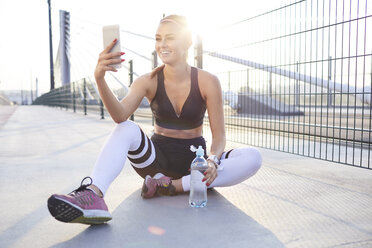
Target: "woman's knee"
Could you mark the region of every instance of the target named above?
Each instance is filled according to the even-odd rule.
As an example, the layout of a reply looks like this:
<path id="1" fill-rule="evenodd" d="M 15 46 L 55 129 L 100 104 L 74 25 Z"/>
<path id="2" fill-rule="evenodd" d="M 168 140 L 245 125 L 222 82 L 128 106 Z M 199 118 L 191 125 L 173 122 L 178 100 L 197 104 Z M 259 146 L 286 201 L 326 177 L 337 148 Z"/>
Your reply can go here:
<path id="1" fill-rule="evenodd" d="M 135 128 L 139 126 L 134 122 L 130 120 L 125 120 L 127 121 L 122 122 L 116 125 L 120 128 Z"/>
<path id="2" fill-rule="evenodd" d="M 124 143 L 128 144 L 129 148 L 129 150 L 133 150 L 137 149 L 140 144 L 141 140 L 144 138 L 140 128 L 137 124 L 132 121 L 128 120 L 127 120 L 116 125 L 115 129 L 112 132 L 110 136 L 110 140 L 114 140 L 119 145 Z"/>
<path id="3" fill-rule="evenodd" d="M 255 148 L 252 148 L 251 146 L 250 150 L 251 148 L 250 152 L 250 156 L 252 159 L 253 166 L 256 168 L 256 172 L 257 171 L 261 168 L 262 162 L 262 156 L 259 150 Z"/>
<path id="4" fill-rule="evenodd" d="M 138 133 L 140 129 L 139 127 L 135 122 L 128 120 L 123 122 L 122 122 L 118 124 L 117 125 L 115 129 L 114 128 L 114 133 L 117 135 L 128 137 L 128 135 L 137 135 L 137 131 Z"/>
<path id="5" fill-rule="evenodd" d="M 258 149 L 251 147 L 245 147 L 243 148 L 239 148 L 240 151 L 239 152 L 242 160 L 246 166 L 246 168 L 251 174 L 254 170 L 254 173 L 258 171 L 261 167 L 262 163 L 262 156 Z"/>

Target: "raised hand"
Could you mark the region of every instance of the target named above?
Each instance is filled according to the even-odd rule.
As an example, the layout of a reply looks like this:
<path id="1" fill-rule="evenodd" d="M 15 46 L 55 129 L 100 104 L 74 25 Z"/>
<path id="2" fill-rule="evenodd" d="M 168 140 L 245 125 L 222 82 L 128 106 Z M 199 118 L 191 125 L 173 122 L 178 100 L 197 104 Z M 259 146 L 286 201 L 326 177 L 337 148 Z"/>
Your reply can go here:
<path id="1" fill-rule="evenodd" d="M 109 66 L 111 65 L 119 63 L 121 63 L 126 60 L 125 59 L 117 58 L 115 57 L 119 57 L 125 54 L 124 52 L 118 52 L 110 53 L 110 50 L 113 48 L 117 41 L 117 39 L 114 39 L 99 55 L 98 62 L 94 73 L 96 80 L 103 79 L 106 71 L 110 71 L 117 72 L 117 68 L 116 70 L 113 66 Z"/>

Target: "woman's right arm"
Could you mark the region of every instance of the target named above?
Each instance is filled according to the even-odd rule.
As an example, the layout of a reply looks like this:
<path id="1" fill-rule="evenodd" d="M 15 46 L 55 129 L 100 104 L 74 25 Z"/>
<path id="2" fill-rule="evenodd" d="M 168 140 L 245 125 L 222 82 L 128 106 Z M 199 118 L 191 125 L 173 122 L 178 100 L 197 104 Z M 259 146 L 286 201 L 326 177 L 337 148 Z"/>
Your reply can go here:
<path id="1" fill-rule="evenodd" d="M 110 53 L 109 52 L 116 42 L 116 39 L 108 46 L 100 53 L 97 65 L 94 74 L 97 85 L 102 101 L 109 113 L 113 120 L 117 123 L 123 122 L 129 118 L 133 113 L 139 105 L 141 101 L 145 95 L 146 91 L 143 84 L 137 82 L 133 83 L 131 88 L 127 96 L 120 102 L 108 86 L 104 78 L 106 71 L 111 71 L 115 72 L 117 71 L 114 67 L 110 66 L 111 64 L 120 63 L 125 60 L 113 58 L 125 54 L 120 52 Z"/>

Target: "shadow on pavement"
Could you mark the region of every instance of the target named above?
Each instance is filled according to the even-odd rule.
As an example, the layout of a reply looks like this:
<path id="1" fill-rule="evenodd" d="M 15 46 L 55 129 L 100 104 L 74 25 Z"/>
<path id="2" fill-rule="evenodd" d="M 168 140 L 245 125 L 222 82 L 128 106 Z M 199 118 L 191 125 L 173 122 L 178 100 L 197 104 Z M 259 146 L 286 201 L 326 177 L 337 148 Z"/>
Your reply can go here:
<path id="1" fill-rule="evenodd" d="M 149 247 L 153 248 L 162 247 L 240 247 L 285 247 L 274 234 L 236 207 L 215 190 L 209 190 L 208 195 L 208 206 L 203 209 L 194 209 L 188 206 L 188 195 L 184 194 L 172 197 L 161 197 L 147 200 L 143 200 L 140 196 L 140 189 L 125 199 L 113 212 L 113 219 L 108 225 L 91 226 L 71 239 L 53 246 L 54 248 L 73 247 Z"/>

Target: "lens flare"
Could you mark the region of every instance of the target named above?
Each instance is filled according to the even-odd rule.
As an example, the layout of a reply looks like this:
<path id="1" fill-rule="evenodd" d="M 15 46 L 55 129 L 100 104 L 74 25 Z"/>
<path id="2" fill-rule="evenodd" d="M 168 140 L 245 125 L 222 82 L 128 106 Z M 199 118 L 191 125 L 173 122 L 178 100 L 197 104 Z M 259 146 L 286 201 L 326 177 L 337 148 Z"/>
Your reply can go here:
<path id="1" fill-rule="evenodd" d="M 149 232 L 155 235 L 164 235 L 166 231 L 163 228 L 155 226 L 149 226 L 148 229 Z"/>

